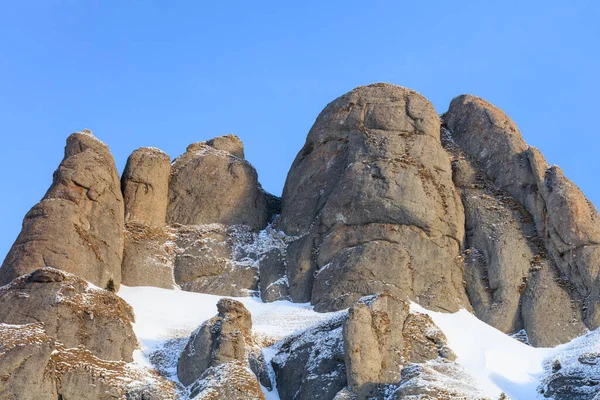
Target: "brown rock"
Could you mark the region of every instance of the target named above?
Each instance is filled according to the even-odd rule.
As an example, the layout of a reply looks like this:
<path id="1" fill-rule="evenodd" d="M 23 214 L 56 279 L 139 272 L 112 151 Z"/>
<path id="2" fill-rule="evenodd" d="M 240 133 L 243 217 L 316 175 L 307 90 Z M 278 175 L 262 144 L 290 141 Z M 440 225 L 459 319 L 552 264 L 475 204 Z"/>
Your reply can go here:
<path id="1" fill-rule="evenodd" d="M 159 149 L 153 148 L 141 148 L 136 150 L 129 156 L 121 181 L 125 210 L 125 223 L 136 222 L 159 227 L 166 225 L 166 215 L 169 196 L 168 192 L 171 168 L 170 157 Z"/>
<path id="2" fill-rule="evenodd" d="M 75 276 L 56 269 L 46 267 L 37 270 L 30 274 L 22 276 L 0 289 L 0 322 L 15 325 L 43 322 L 46 334 L 71 347 L 85 346 L 95 355 L 103 359 L 132 361 L 132 354 L 138 343 L 132 328 L 134 317 L 132 308 L 118 296 L 105 290 L 91 287 L 88 283 Z"/>
<path id="3" fill-rule="evenodd" d="M 9 252 L 0 269 L 0 284 L 6 284 L 18 276 L 28 273 L 45 266 L 59 268 L 79 276 L 100 287 L 105 287 L 111 279 L 117 289 L 121 280 L 121 265 L 123 250 L 124 209 L 118 174 L 114 160 L 107 146 L 98 140 L 88 130 L 70 135 L 65 150 L 65 157 L 54 175 L 53 184 L 39 203 L 31 209 L 25 217 L 21 233 Z"/>
<path id="4" fill-rule="evenodd" d="M 217 150 L 221 150 L 227 152 L 240 159 L 244 159 L 244 147 L 242 142 L 239 137 L 233 134 L 230 134 L 218 137 L 217 137 L 207 141 L 206 144 L 216 149 Z"/>
<path id="5" fill-rule="evenodd" d="M 40 400 L 56 400 L 56 382 L 46 372 L 46 367 L 55 348 L 55 340 L 44 333 L 43 324 L 33 324 L 20 326 L 0 324 L 0 383 L 0 398 L 5 399 Z"/>
<path id="6" fill-rule="evenodd" d="M 179 359 L 177 367 L 177 374 L 180 382 L 186 386 L 190 385 L 200 378 L 209 368 L 218 366 L 233 361 L 246 361 L 250 348 L 253 343 L 251 316 L 242 303 L 231 299 L 223 298 L 217 303 L 218 315 L 202 324 L 192 335 Z"/>
<path id="7" fill-rule="evenodd" d="M 294 301 L 305 301 L 308 296 L 321 312 L 347 307 L 363 296 L 386 290 L 403 297 L 407 295 L 414 299 L 423 299 L 429 307 L 454 311 L 469 304 L 462 283 L 462 271 L 456 260 L 464 235 L 464 218 L 462 204 L 453 184 L 450 164 L 440 142 L 440 121 L 432 105 L 419 94 L 409 89 L 387 84 L 376 84 L 357 88 L 332 102 L 321 113 L 310 131 L 305 145 L 296 158 L 288 176 L 284 190 L 280 227 L 289 235 L 306 235 L 298 244 L 299 252 L 288 252 L 287 264 L 291 295 Z M 426 283 L 417 288 L 406 285 L 411 276 Z M 433 258 L 430 251 L 433 247 L 442 256 Z M 326 273 L 334 264 L 336 273 Z M 401 259 L 400 263 L 389 264 L 392 259 Z M 419 243 L 407 249 L 406 243 Z"/>
<path id="8" fill-rule="evenodd" d="M 21 325 L 12 325 L 0 324 L 0 371 L 2 378 L 0 382 L 0 398 L 7 399 L 42 400 L 49 399 L 77 400 L 81 399 L 98 400 L 120 399 L 175 400 L 177 395 L 174 385 L 154 372 L 120 361 L 107 361 L 97 358 L 84 348 L 66 348 L 63 344 L 48 336 L 45 332 L 41 323 Z"/>
<path id="9" fill-rule="evenodd" d="M 397 383 L 400 379 L 400 366 L 404 363 L 402 352 L 404 346 L 402 332 L 405 321 L 409 313 L 408 304 L 388 294 L 385 294 L 362 299 L 349 310 L 348 317 L 343 330 L 345 360 L 349 387 L 361 400 L 376 395 L 379 388 L 382 384 L 388 384 Z"/>
<path id="10" fill-rule="evenodd" d="M 454 98 L 444 119 L 454 141 L 479 167 L 484 176 L 498 190 L 505 192 L 513 198 L 513 202 L 530 216 L 535 232 L 539 245 L 548 256 L 550 270 L 558 268 L 550 275 L 537 278 L 545 282 L 544 286 L 537 285 L 538 294 L 545 293 L 549 298 L 564 299 L 570 297 L 572 301 L 563 301 L 561 311 L 552 314 L 547 321 L 537 320 L 547 326 L 570 326 L 569 330 L 557 329 L 546 339 L 540 337 L 540 344 L 549 345 L 557 340 L 561 342 L 568 340 L 582 330 L 579 323 L 565 325 L 561 319 L 572 315 L 578 321 L 581 311 L 572 313 L 572 302 L 581 304 L 583 298 L 587 301 L 586 326 L 596 328 L 600 322 L 597 304 L 599 300 L 594 294 L 600 263 L 600 218 L 596 210 L 576 186 L 566 179 L 558 167 L 549 167 L 540 152 L 526 145 L 515 123 L 499 109 L 479 98 L 469 95 Z M 557 288 L 551 281 L 568 283 L 561 288 Z M 539 333 L 543 329 L 532 327 L 530 322 L 522 321 Z M 507 248 L 506 253 L 509 258 L 511 250 Z M 545 308 L 538 304 L 536 309 Z M 527 285 L 524 280 L 522 290 Z M 532 316 L 530 311 L 523 313 Z M 554 333 L 560 331 L 560 337 Z"/>
<path id="11" fill-rule="evenodd" d="M 125 248 L 122 266 L 122 284 L 129 286 L 151 286 L 170 289 L 176 286 L 174 275 L 174 267 L 176 247 L 174 242 L 176 237 L 174 229 L 166 227 L 155 227 L 133 222 L 126 224 L 125 239 Z"/>
<path id="12" fill-rule="evenodd" d="M 194 143 L 187 148 L 186 153 L 179 157 L 173 162 L 169 193 L 169 200 L 167 219 L 170 224 L 197 225 L 216 223 L 231 225 L 242 224 L 257 230 L 266 227 L 268 215 L 265 194 L 258 182 L 256 170 L 246 161 L 222 149 L 231 149 L 223 143 L 230 141 L 217 138 L 211 141 L 218 149 L 212 146 L 208 142 Z"/>

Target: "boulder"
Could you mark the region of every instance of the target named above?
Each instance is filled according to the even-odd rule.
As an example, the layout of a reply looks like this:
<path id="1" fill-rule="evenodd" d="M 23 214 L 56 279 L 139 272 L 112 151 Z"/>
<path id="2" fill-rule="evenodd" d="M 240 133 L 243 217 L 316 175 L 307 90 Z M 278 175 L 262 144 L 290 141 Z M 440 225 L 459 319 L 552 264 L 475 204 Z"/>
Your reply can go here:
<path id="1" fill-rule="evenodd" d="M 268 221 L 267 203 L 264 191 L 258 182 L 256 171 L 248 162 L 238 156 L 243 154 L 243 147 L 237 138 L 216 138 L 208 142 L 201 142 L 190 145 L 184 154 L 173 161 L 169 193 L 169 200 L 167 212 L 167 220 L 170 224 L 199 225 L 218 223 L 229 225 L 246 225 L 256 230 L 264 228 Z M 234 151 L 234 155 L 228 151 Z"/>
<path id="2" fill-rule="evenodd" d="M 288 251 L 287 272 L 292 300 L 302 302 L 309 298 L 319 311 L 329 311 L 349 307 L 361 297 L 386 290 L 402 297 L 407 296 L 435 309 L 454 311 L 469 304 L 463 285 L 463 273 L 457 258 L 464 236 L 464 214 L 460 198 L 453 184 L 450 163 L 440 141 L 440 121 L 432 105 L 421 95 L 409 89 L 387 84 L 375 84 L 357 88 L 330 103 L 320 114 L 308 135 L 306 143 L 296 158 L 288 175 L 282 196 L 282 210 L 279 225 L 287 234 L 301 236 L 293 252 Z"/>
<path id="3" fill-rule="evenodd" d="M 166 215 L 169 196 L 169 182 L 171 170 L 170 157 L 159 149 L 146 147 L 135 150 L 129 157 L 121 181 L 121 185 L 124 199 L 125 215 L 125 223 L 136 222 L 159 227 L 166 225 Z"/>
<path id="4" fill-rule="evenodd" d="M 248 368 L 242 363 L 238 361 L 232 361 L 212 367 L 206 370 L 199 379 L 192 384 L 190 388 L 190 399 L 201 400 L 219 400 L 224 399 L 247 400 L 265 400 L 265 397 L 256 378 Z"/>
<path id="5" fill-rule="evenodd" d="M 239 137 L 233 134 L 228 134 L 208 140 L 206 144 L 214 148 L 214 149 L 224 151 L 236 157 L 241 159 L 245 159 L 243 143 Z"/>
<path id="6" fill-rule="evenodd" d="M 277 353 L 273 358 L 271 362 L 276 379 L 278 392 L 281 400 L 330 400 L 347 385 L 342 334 L 342 326 L 346 315 L 339 315 L 303 332 L 285 339 L 280 345 Z"/>
<path id="7" fill-rule="evenodd" d="M 176 230 L 169 227 L 158 227 L 135 222 L 126 223 L 125 238 L 125 248 L 122 266 L 122 284 L 129 286 L 150 286 L 171 289 L 177 286 L 175 282 L 174 274 L 176 251 Z"/>
<path id="8" fill-rule="evenodd" d="M 285 252 L 279 249 L 273 249 L 265 254 L 260 260 L 259 269 L 260 274 L 259 283 L 260 295 L 263 302 L 270 302 L 280 300 L 290 300 L 288 279 L 286 273 Z"/>
<path id="9" fill-rule="evenodd" d="M 388 394 L 386 399 L 395 400 L 451 400 L 455 399 L 470 400 L 492 400 L 483 393 L 478 387 L 478 382 L 456 363 L 444 361 L 443 360 L 424 364 L 410 364 L 403 368 L 401 372 L 402 378 L 398 385 L 387 388 Z"/>
<path id="10" fill-rule="evenodd" d="M 249 351 L 253 344 L 251 315 L 240 301 L 224 298 L 217 303 L 218 315 L 202 324 L 191 336 L 179 360 L 177 367 L 177 375 L 181 383 L 186 386 L 193 384 L 198 379 L 210 368 L 233 361 L 246 362 Z"/>
<path id="11" fill-rule="evenodd" d="M 124 206 L 120 186 L 119 177 L 114 160 L 107 146 L 86 130 L 71 135 L 67 140 L 64 159 L 54 174 L 53 183 L 41 201 L 28 212 L 23 222 L 22 230 L 3 263 L 0 269 L 0 284 L 6 284 L 19 276 L 47 266 L 58 268 L 81 277 L 97 286 L 104 288 L 111 280 L 117 289 L 121 280 L 121 265 L 123 249 Z"/>
<path id="12" fill-rule="evenodd" d="M 93 354 L 101 359 L 132 361 L 132 354 L 138 343 L 132 327 L 134 316 L 132 308 L 114 293 L 93 287 L 83 280 L 75 276 L 53 268 L 45 267 L 18 278 L 9 284 L 0 288 L 0 323 L 18 325 L 43 322 L 45 334 L 58 340 L 68 347 L 84 346 Z"/>

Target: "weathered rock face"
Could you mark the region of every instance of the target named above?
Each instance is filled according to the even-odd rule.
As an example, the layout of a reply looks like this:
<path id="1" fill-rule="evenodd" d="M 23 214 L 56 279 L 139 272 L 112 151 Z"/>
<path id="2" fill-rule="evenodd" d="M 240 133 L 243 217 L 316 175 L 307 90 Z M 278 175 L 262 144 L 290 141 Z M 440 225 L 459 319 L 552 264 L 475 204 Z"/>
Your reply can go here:
<path id="1" fill-rule="evenodd" d="M 548 257 L 543 241 L 538 234 L 531 214 L 509 193 L 499 188 L 486 176 L 477 162 L 465 153 L 453 142 L 449 132 L 443 128 L 444 146 L 452 156 L 455 185 L 461 190 L 465 213 L 466 229 L 465 246 L 465 280 L 470 301 L 477 316 L 485 322 L 506 333 L 527 329 L 530 343 L 536 346 L 554 346 L 567 341 L 583 333 L 585 329 L 581 315 L 579 296 L 562 284 L 554 261 Z M 573 295 L 579 303 L 579 307 L 574 302 Z"/>
<path id="2" fill-rule="evenodd" d="M 155 400 L 176 399 L 177 395 L 174 385 L 155 373 L 132 366 L 121 361 L 102 361 L 83 348 L 67 348 L 46 334 L 41 323 L 22 325 L 12 325 L 0 324 L 0 372 L 3 379 L 0 382 L 0 397 L 4 399 L 49 400 L 61 399 L 68 400 L 88 399 L 93 400 L 124 399 L 132 400 L 141 399 Z"/>
<path id="3" fill-rule="evenodd" d="M 277 389 L 281 400 L 328 400 L 334 398 L 337 392 L 343 389 L 347 383 L 342 334 L 342 327 L 345 315 L 323 323 L 300 334 L 291 337 L 285 340 L 280 347 L 278 352 L 272 360 L 272 365 L 277 381 Z"/>
<path id="4" fill-rule="evenodd" d="M 0 377 L 0 398 L 7 399 L 40 400 L 56 400 L 56 382 L 44 372 L 55 347 L 55 340 L 44 333 L 43 324 L 36 324 L 20 326 L 0 324 Z"/>
<path id="5" fill-rule="evenodd" d="M 506 332 L 524 327 L 528 332 L 533 345 L 550 346 L 565 342 L 581 334 L 585 328 L 582 322 L 582 303 L 587 298 L 587 326 L 596 327 L 593 294 L 600 258 L 597 254 L 596 237 L 600 224 L 596 210 L 573 184 L 567 180 L 557 168 L 549 168 L 539 151 L 527 146 L 514 123 L 496 107 L 474 96 L 464 95 L 453 100 L 444 119 L 454 142 L 446 146 L 454 154 L 455 182 L 462 190 L 466 216 L 467 237 L 466 278 L 469 295 L 477 315 L 485 321 Z M 559 239 L 562 234 L 566 239 Z"/>
<path id="6" fill-rule="evenodd" d="M 209 368 L 233 361 L 246 361 L 253 339 L 251 331 L 252 327 L 251 316 L 242 303 L 235 300 L 224 298 L 217 303 L 218 315 L 202 324 L 192 335 L 179 360 L 177 368 L 177 374 L 181 383 L 187 386 L 199 379 Z"/>
<path id="7" fill-rule="evenodd" d="M 218 223 L 229 225 L 246 225 L 256 230 L 264 228 L 267 223 L 268 214 L 265 194 L 258 182 L 256 170 L 239 155 L 243 155 L 242 143 L 231 139 L 216 138 L 208 142 L 194 143 L 187 148 L 186 153 L 179 157 L 173 162 L 169 193 L 169 201 L 167 213 L 167 220 L 170 224 L 199 225 Z M 235 155 L 228 151 L 234 151 Z"/>
<path id="8" fill-rule="evenodd" d="M 247 255 L 240 253 L 239 249 L 253 240 L 253 236 L 246 227 L 229 227 L 219 224 L 201 226 L 177 226 L 176 238 L 175 242 L 176 246 L 174 264 L 174 277 L 176 282 L 183 290 L 229 296 L 247 296 L 257 291 L 259 282 L 258 271 L 249 260 L 243 261 Z"/>
<path id="9" fill-rule="evenodd" d="M 489 400 L 478 387 L 477 381 L 473 378 L 456 363 L 439 361 L 437 362 L 422 364 L 410 364 L 401 370 L 402 378 L 398 385 L 392 386 L 388 389 L 391 393 L 385 398 L 392 400 L 451 400 L 455 399 L 472 400 Z"/>
<path id="10" fill-rule="evenodd" d="M 403 347 L 404 338 L 400 333 L 403 329 L 404 323 L 409 313 L 409 305 L 392 296 L 383 295 L 372 298 L 365 298 L 349 309 L 348 318 L 344 325 L 344 350 L 348 381 L 348 387 L 362 399 L 376 395 L 381 385 L 396 383 L 400 380 L 400 366 L 404 364 L 403 355 Z"/>
<path id="11" fill-rule="evenodd" d="M 46 334 L 58 340 L 68 347 L 77 347 L 83 345 L 99 358 L 107 360 L 119 360 L 132 361 L 132 354 L 137 345 L 137 341 L 131 325 L 134 320 L 133 310 L 127 303 L 113 293 L 92 287 L 81 279 L 56 269 L 46 267 L 20 277 L 0 289 L 0 323 L 19 325 L 43 322 Z"/>
<path id="12" fill-rule="evenodd" d="M 388 386 L 398 384 L 401 379 L 401 369 L 410 362 L 421 363 L 440 358 L 451 362 L 457 357 L 447 346 L 445 336 L 427 315 L 416 313 L 410 313 L 408 304 L 391 295 L 384 294 L 363 298 L 350 309 L 343 328 L 344 353 L 349 389 L 359 399 L 365 399 L 380 395 L 386 391 Z"/>
<path id="13" fill-rule="evenodd" d="M 248 400 L 264 400 L 265 397 L 256 378 L 248 368 L 242 363 L 238 361 L 232 361 L 210 368 L 191 386 L 189 399 L 204 400 L 218 400 L 225 399 Z"/>
<path id="14" fill-rule="evenodd" d="M 174 264 L 176 248 L 175 242 L 176 236 L 176 230 L 168 227 L 156 227 L 134 222 L 126 224 L 125 239 L 125 248 L 122 266 L 122 284 L 129 286 L 151 286 L 170 289 L 176 286 L 174 275 Z"/>
<path id="15" fill-rule="evenodd" d="M 16 277 L 46 266 L 56 267 L 79 276 L 100 287 L 105 287 L 111 279 L 118 289 L 121 279 L 121 265 L 123 250 L 124 209 L 118 174 L 114 160 L 107 146 L 98 140 L 88 130 L 70 135 L 65 150 L 65 157 L 54 174 L 53 183 L 42 200 L 29 211 L 25 217 L 22 230 L 3 263 L 0 269 L 0 284 L 7 284 Z"/>
<path id="16" fill-rule="evenodd" d="M 364 295 L 387 291 L 418 300 L 426 306 L 451 310 L 468 305 L 462 282 L 462 271 L 457 259 L 464 234 L 464 220 L 462 204 L 453 184 L 450 164 L 439 138 L 439 119 L 432 105 L 417 92 L 404 88 L 383 83 L 358 88 L 330 103 L 318 117 L 289 173 L 284 190 L 280 225 L 287 234 L 304 236 L 288 250 L 287 268 L 292 298 L 296 301 L 311 300 L 320 311 L 345 308 Z"/>
<path id="17" fill-rule="evenodd" d="M 153 148 L 142 148 L 135 150 L 129 157 L 121 181 L 124 200 L 125 214 L 125 223 L 136 222 L 158 227 L 166 225 L 166 215 L 169 196 L 169 182 L 171 170 L 170 157 L 159 149 Z"/>

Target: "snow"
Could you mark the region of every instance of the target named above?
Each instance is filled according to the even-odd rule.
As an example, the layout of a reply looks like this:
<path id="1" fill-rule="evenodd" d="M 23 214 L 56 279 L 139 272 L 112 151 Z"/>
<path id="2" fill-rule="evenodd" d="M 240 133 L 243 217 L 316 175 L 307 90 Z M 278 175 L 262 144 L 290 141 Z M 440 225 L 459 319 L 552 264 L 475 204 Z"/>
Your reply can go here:
<path id="1" fill-rule="evenodd" d="M 457 361 L 477 382 L 480 389 L 492 399 L 497 399 L 503 391 L 512 400 L 543 399 L 537 390 L 546 383 L 552 373 L 552 364 L 557 359 L 561 362 L 562 371 L 582 371 L 579 359 L 582 354 L 600 354 L 600 331 L 591 332 L 566 344 L 552 348 L 534 348 L 484 323 L 466 310 L 450 313 L 433 312 L 412 302 L 411 311 L 428 314 L 447 337 L 449 347 L 457 354 Z M 151 355 L 161 351 L 167 355 L 163 371 L 171 379 L 177 382 L 175 363 L 192 332 L 205 321 L 217 314 L 216 304 L 222 296 L 148 287 L 132 287 L 122 286 L 118 294 L 134 308 L 136 318 L 134 329 L 142 347 L 134 353 L 134 361 L 141 366 L 153 366 L 161 370 Z M 268 366 L 279 349 L 281 339 L 304 331 L 336 316 L 341 313 L 316 313 L 309 304 L 300 304 L 283 301 L 264 303 L 254 297 L 234 298 L 241 301 L 252 314 L 254 333 L 263 338 L 265 343 L 276 343 L 262 350 Z M 263 388 L 267 400 L 278 400 L 277 391 L 270 392 Z M 600 366 L 594 367 L 592 373 L 600 374 Z"/>
<path id="2" fill-rule="evenodd" d="M 176 362 L 191 333 L 204 322 L 217 314 L 216 304 L 223 296 L 149 287 L 129 287 L 121 285 L 118 295 L 133 307 L 136 319 L 133 328 L 140 343 L 140 349 L 134 353 L 134 362 L 142 366 L 153 366 L 173 381 L 178 382 L 176 374 Z M 337 313 L 316 313 L 309 304 L 300 304 L 287 301 L 278 301 L 264 304 L 260 299 L 253 297 L 238 297 L 234 299 L 242 302 L 252 315 L 253 325 L 253 332 L 266 341 L 275 342 L 285 337 L 305 330 L 331 317 Z M 265 348 L 264 353 L 269 362 L 276 351 L 272 348 Z M 278 399 L 276 391 L 270 393 L 264 388 L 268 400 Z"/>
<path id="3" fill-rule="evenodd" d="M 561 346 L 554 348 L 534 348 L 519 341 L 484 323 L 466 310 L 461 310 L 456 313 L 445 313 L 429 311 L 412 302 L 411 310 L 428 314 L 447 337 L 449 346 L 457 355 L 457 362 L 478 381 L 481 389 L 490 397 L 497 398 L 503 392 L 511 398 L 517 400 L 540 399 L 537 390 L 544 372 L 544 361 L 561 350 Z"/>

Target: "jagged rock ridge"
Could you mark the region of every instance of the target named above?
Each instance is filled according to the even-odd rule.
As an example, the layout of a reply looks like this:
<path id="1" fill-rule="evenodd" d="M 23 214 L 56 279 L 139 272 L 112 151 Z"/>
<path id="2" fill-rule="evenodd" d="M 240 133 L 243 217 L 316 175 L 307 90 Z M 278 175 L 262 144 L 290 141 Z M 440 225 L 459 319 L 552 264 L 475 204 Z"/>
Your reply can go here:
<path id="1" fill-rule="evenodd" d="M 288 175 L 281 200 L 264 191 L 237 135 L 228 135 L 193 144 L 175 161 L 155 147 L 134 150 L 120 179 L 108 147 L 87 131 L 72 134 L 67 140 L 65 155 L 44 198 L 26 215 L 21 232 L 0 269 L 0 335 L 6 339 L 0 346 L 0 396 L 55 399 L 123 397 L 128 398 L 263 399 L 263 390 L 277 390 L 281 399 L 350 399 L 485 398 L 474 379 L 459 367 L 444 335 L 428 316 L 409 311 L 409 300 L 437 311 L 451 312 L 465 308 L 504 333 L 524 332 L 533 346 L 555 346 L 599 326 L 600 219 L 595 208 L 557 166 L 549 167 L 538 150 L 527 145 L 512 120 L 491 104 L 468 94 L 455 98 L 441 120 L 429 101 L 413 90 L 389 84 L 376 84 L 355 89 L 330 103 L 317 118 Z M 319 311 L 349 310 L 317 326 L 273 344 L 262 342 L 252 332 L 251 316 L 241 303 L 225 298 L 218 303 L 218 315 L 202 324 L 189 339 L 177 363 L 178 386 L 131 363 L 137 342 L 132 327 L 135 320 L 132 308 L 114 293 L 121 286 L 152 286 L 226 296 L 260 296 L 263 301 L 288 300 L 311 303 Z M 580 369 L 572 368 L 568 374 L 555 372 L 544 384 L 545 395 L 577 392 Z M 268 360 L 260 349 L 272 344 L 276 355 Z M 594 391 L 587 382 L 582 394 Z"/>

